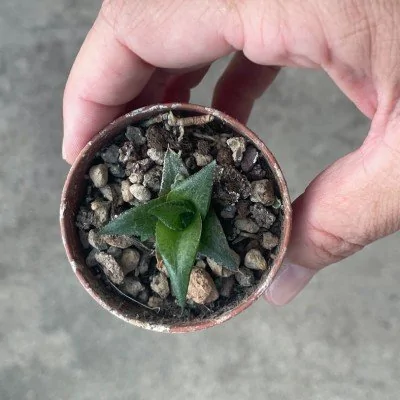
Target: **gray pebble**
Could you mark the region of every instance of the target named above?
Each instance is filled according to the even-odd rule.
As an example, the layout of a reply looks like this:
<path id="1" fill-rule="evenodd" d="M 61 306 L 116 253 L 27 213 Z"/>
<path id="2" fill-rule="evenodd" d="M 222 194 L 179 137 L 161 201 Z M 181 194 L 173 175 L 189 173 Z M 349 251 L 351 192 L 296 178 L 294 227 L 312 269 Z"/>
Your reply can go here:
<path id="1" fill-rule="evenodd" d="M 111 203 L 100 200 L 96 200 L 92 202 L 90 206 L 94 213 L 95 220 L 95 224 L 98 228 L 99 227 L 103 225 L 109 221 L 109 214 L 110 204 Z"/>
<path id="2" fill-rule="evenodd" d="M 130 248 L 129 248 L 122 250 L 122 255 L 120 261 L 120 263 L 125 275 L 133 271 L 138 267 L 140 260 L 140 254 L 138 250 Z"/>
<path id="3" fill-rule="evenodd" d="M 113 164 L 118 162 L 119 152 L 119 147 L 116 145 L 111 145 L 101 153 L 101 157 L 104 161 L 104 162 Z"/>
<path id="4" fill-rule="evenodd" d="M 92 181 L 94 186 L 98 188 L 100 188 L 106 185 L 108 181 L 108 169 L 106 165 L 104 164 L 99 164 L 91 167 L 89 171 L 89 176 Z"/>
<path id="5" fill-rule="evenodd" d="M 246 143 L 244 138 L 242 137 L 233 137 L 229 139 L 227 139 L 226 143 L 231 150 L 232 152 L 232 157 L 234 162 L 236 163 L 241 162 L 246 148 Z"/>
<path id="6" fill-rule="evenodd" d="M 113 201 L 114 196 L 113 195 L 113 191 L 110 185 L 105 185 L 105 186 L 99 189 L 101 193 L 106 200 Z"/>
<path id="7" fill-rule="evenodd" d="M 121 267 L 115 259 L 114 257 L 104 252 L 100 252 L 95 255 L 95 258 L 102 267 L 104 272 L 112 282 L 118 285 L 122 284 L 124 280 L 124 275 L 123 271 Z"/>
<path id="8" fill-rule="evenodd" d="M 88 249 L 89 247 L 88 237 L 88 233 L 80 229 L 79 232 L 79 236 L 81 244 L 84 249 Z"/>
<path id="9" fill-rule="evenodd" d="M 262 242 L 261 242 L 263 247 L 268 250 L 271 250 L 279 244 L 279 238 L 271 233 L 272 232 L 264 232 L 262 236 Z"/>
<path id="10" fill-rule="evenodd" d="M 248 173 L 248 178 L 253 181 L 264 179 L 267 174 L 267 172 L 262 168 L 260 164 L 257 163 Z"/>
<path id="11" fill-rule="evenodd" d="M 113 256 L 117 260 L 121 258 L 122 254 L 122 249 L 118 248 L 114 246 L 110 246 L 107 251 L 107 253 Z M 122 265 L 121 266 L 122 268 Z"/>
<path id="12" fill-rule="evenodd" d="M 141 303 L 147 303 L 149 299 L 149 293 L 147 288 L 144 288 L 139 294 L 137 298 Z"/>
<path id="13" fill-rule="evenodd" d="M 128 125 L 125 135 L 127 139 L 133 142 L 136 146 L 140 146 L 146 143 L 146 139 L 143 134 L 142 130 L 139 127 L 129 126 Z"/>
<path id="14" fill-rule="evenodd" d="M 211 270 L 214 274 L 215 275 L 219 277 L 228 277 L 234 274 L 234 272 L 230 270 L 225 268 L 213 260 L 209 258 L 207 258 L 207 262 Z"/>
<path id="15" fill-rule="evenodd" d="M 193 155 L 195 159 L 197 166 L 202 167 L 206 166 L 207 165 L 213 160 L 212 156 L 208 154 L 206 155 L 202 154 L 198 152 L 194 152 Z"/>
<path id="16" fill-rule="evenodd" d="M 249 287 L 253 285 L 255 281 L 253 273 L 251 270 L 245 267 L 241 267 L 237 273 L 235 273 L 235 278 L 239 285 L 243 287 Z"/>
<path id="17" fill-rule="evenodd" d="M 124 168 L 124 167 L 119 164 L 110 164 L 108 165 L 109 171 L 113 176 L 114 176 L 118 178 L 123 178 L 126 176 L 126 172 Z"/>
<path id="18" fill-rule="evenodd" d="M 132 297 L 136 298 L 141 292 L 145 289 L 143 285 L 139 280 L 129 277 L 127 277 L 122 287 L 121 288 L 123 291 Z"/>
<path id="19" fill-rule="evenodd" d="M 255 270 L 266 270 L 268 267 L 267 263 L 261 252 L 257 249 L 252 249 L 247 252 L 245 256 L 244 263 L 246 267 Z"/>
<path id="20" fill-rule="evenodd" d="M 149 188 L 154 191 L 159 191 L 159 190 L 161 186 L 162 168 L 158 166 L 156 166 L 148 171 L 144 176 L 143 179 L 143 185 Z"/>
<path id="21" fill-rule="evenodd" d="M 149 148 L 147 152 L 148 157 L 157 164 L 159 165 L 163 165 L 164 161 L 164 152 L 161 150 L 157 150 L 153 148 Z"/>
<path id="22" fill-rule="evenodd" d="M 151 308 L 159 308 L 161 307 L 163 303 L 163 299 L 157 296 L 150 296 L 148 300 L 148 301 L 147 305 Z"/>
<path id="23" fill-rule="evenodd" d="M 94 248 L 98 250 L 105 250 L 108 248 L 107 244 L 104 240 L 102 236 L 98 234 L 96 230 L 93 229 L 89 231 L 88 236 L 88 240 L 90 245 Z"/>
<path id="24" fill-rule="evenodd" d="M 269 229 L 275 221 L 276 220 L 276 216 L 270 211 L 260 203 L 256 203 L 251 206 L 250 209 L 251 214 L 254 219 L 259 226 L 264 228 Z"/>
<path id="25" fill-rule="evenodd" d="M 130 188 L 131 184 L 130 184 L 129 180 L 123 180 L 121 183 L 121 195 L 124 202 L 129 202 L 133 201 L 134 197 L 130 190 Z"/>
<path id="26" fill-rule="evenodd" d="M 235 221 L 235 225 L 239 230 L 244 231 L 250 233 L 256 233 L 259 231 L 259 227 L 252 219 L 246 218 L 248 219 L 236 219 Z"/>
<path id="27" fill-rule="evenodd" d="M 132 172 L 128 178 L 131 183 L 141 184 L 142 183 L 144 178 L 144 174 L 141 172 Z"/>
<path id="28" fill-rule="evenodd" d="M 267 179 L 256 181 L 251 182 L 251 195 L 250 200 L 253 202 L 258 202 L 263 204 L 267 206 L 271 206 L 275 202 L 275 198 L 273 185 L 271 181 Z"/>
<path id="29" fill-rule="evenodd" d="M 243 159 L 241 163 L 241 167 L 244 172 L 249 172 L 253 167 L 257 161 L 259 155 L 257 150 L 254 146 L 250 145 L 249 145 L 246 150 L 243 156 Z"/>
<path id="30" fill-rule="evenodd" d="M 122 249 L 125 249 L 131 246 L 135 243 L 135 239 L 129 236 L 125 235 L 102 235 L 103 240 L 109 245 L 112 246 Z"/>
<path id="31" fill-rule="evenodd" d="M 236 207 L 233 205 L 228 205 L 221 210 L 220 216 L 225 219 L 233 219 L 236 213 Z"/>
<path id="32" fill-rule="evenodd" d="M 149 189 L 148 189 L 144 186 L 140 184 L 132 184 L 130 188 L 130 190 L 134 197 L 141 202 L 145 202 L 150 200 L 151 198 L 151 193 Z"/>
<path id="33" fill-rule="evenodd" d="M 221 287 L 219 291 L 221 296 L 224 297 L 229 298 L 232 294 L 233 289 L 235 282 L 235 278 L 232 276 L 229 277 L 221 279 Z"/>
<path id="34" fill-rule="evenodd" d="M 93 211 L 89 210 L 82 206 L 79 210 L 76 220 L 76 224 L 79 229 L 87 230 L 91 228 L 92 225 L 96 225 L 96 219 Z"/>
<path id="35" fill-rule="evenodd" d="M 100 253 L 99 252 L 97 249 L 93 248 L 89 253 L 85 261 L 87 266 L 89 267 L 93 267 L 97 265 L 96 254 Z"/>
<path id="36" fill-rule="evenodd" d="M 159 273 L 159 274 L 153 276 L 153 277 L 150 284 L 151 289 L 163 299 L 167 298 L 170 292 L 169 283 L 168 284 L 168 279 L 163 273 Z"/>
<path id="37" fill-rule="evenodd" d="M 119 150 L 119 155 L 118 160 L 123 164 L 125 164 L 130 161 L 134 161 L 138 160 L 138 157 L 135 146 L 132 142 L 129 141 L 124 143 Z"/>

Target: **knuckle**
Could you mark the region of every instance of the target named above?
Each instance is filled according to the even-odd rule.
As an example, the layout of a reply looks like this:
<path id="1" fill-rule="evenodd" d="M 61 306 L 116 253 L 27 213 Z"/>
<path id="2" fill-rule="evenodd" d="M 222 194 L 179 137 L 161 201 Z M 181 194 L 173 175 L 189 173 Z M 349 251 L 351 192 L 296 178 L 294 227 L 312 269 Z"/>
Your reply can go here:
<path id="1" fill-rule="evenodd" d="M 317 266 L 321 268 L 327 265 L 338 262 L 347 257 L 363 249 L 364 245 L 357 243 L 352 240 L 319 227 L 313 223 L 309 223 L 309 237 L 308 237 L 312 250 L 320 261 L 320 265 Z"/>

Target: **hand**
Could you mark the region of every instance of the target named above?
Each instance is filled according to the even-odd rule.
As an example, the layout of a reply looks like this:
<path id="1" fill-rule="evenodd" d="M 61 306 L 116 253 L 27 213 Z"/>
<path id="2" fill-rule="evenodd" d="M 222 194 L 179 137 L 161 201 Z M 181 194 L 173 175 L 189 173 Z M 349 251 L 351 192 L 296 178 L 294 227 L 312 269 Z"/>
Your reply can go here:
<path id="1" fill-rule="evenodd" d="M 64 156 L 70 164 L 90 138 L 114 118 L 141 105 L 169 101 L 189 101 L 190 89 L 199 83 L 213 61 L 234 51 L 238 52 L 215 88 L 213 105 L 246 122 L 254 102 L 274 79 L 280 66 L 323 68 L 343 91 L 372 122 L 369 134 L 360 148 L 337 161 L 317 177 L 294 203 L 294 227 L 286 261 L 265 296 L 273 304 L 286 304 L 303 288 L 317 271 L 352 254 L 371 242 L 400 229 L 400 6 L 396 0 L 338 0 L 334 1 L 314 0 L 252 0 L 246 1 L 226 0 L 109 0 L 104 2 L 99 15 L 84 43 L 70 74 L 64 97 Z"/>

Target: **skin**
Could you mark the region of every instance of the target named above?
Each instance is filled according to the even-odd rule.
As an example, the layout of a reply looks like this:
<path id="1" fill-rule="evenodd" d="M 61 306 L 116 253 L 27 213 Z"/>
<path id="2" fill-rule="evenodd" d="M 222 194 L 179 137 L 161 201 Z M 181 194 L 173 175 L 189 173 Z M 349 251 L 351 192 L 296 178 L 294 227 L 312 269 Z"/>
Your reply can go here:
<path id="1" fill-rule="evenodd" d="M 265 91 L 278 73 L 281 66 L 320 68 L 327 72 L 338 86 L 371 121 L 370 131 L 361 147 L 337 161 L 316 177 L 294 203 L 294 228 L 285 263 L 265 296 L 272 304 L 285 305 L 303 288 L 318 270 L 346 258 L 370 243 L 400 229 L 400 39 L 400 6 L 397 0 L 156 0 L 109 0 L 103 2 L 101 10 L 78 55 L 65 88 L 64 103 L 64 133 L 63 156 L 70 164 L 90 138 L 116 117 L 142 105 L 167 101 L 189 101 L 190 89 L 200 83 L 210 64 L 218 58 L 236 52 L 235 56 L 215 87 L 212 105 L 246 122 L 256 99 Z"/>

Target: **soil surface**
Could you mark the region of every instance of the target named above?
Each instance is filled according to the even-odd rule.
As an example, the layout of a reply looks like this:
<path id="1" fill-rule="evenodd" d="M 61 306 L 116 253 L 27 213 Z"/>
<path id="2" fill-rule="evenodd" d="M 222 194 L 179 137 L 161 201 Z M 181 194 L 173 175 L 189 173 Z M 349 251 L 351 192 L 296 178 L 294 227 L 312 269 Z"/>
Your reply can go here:
<path id="1" fill-rule="evenodd" d="M 119 295 L 122 301 L 132 301 L 142 305 L 141 318 L 146 318 L 149 322 L 180 321 L 203 318 L 220 314 L 234 307 L 254 290 L 263 275 L 268 273 L 279 246 L 281 233 L 282 211 L 279 191 L 268 163 L 253 143 L 234 132 L 223 123 L 209 116 L 192 118 L 178 113 L 169 113 L 144 121 L 140 126 L 130 126 L 115 139 L 113 143 L 97 154 L 87 175 L 87 190 L 76 219 L 88 268 L 110 288 L 110 295 Z M 151 240 L 143 243 L 134 237 L 116 236 L 99 236 L 98 229 L 127 209 L 157 197 L 160 186 L 164 153 L 169 148 L 179 153 L 191 175 L 215 159 L 217 163 L 212 199 L 212 204 L 220 220 L 231 248 L 237 253 L 241 260 L 239 272 L 234 274 L 209 259 L 199 258 L 192 272 L 186 309 L 181 310 L 172 295 L 166 271 L 155 257 L 154 244 Z"/>

